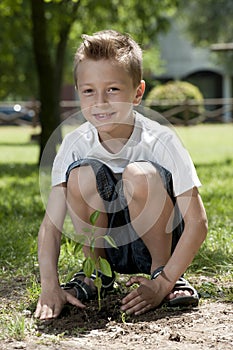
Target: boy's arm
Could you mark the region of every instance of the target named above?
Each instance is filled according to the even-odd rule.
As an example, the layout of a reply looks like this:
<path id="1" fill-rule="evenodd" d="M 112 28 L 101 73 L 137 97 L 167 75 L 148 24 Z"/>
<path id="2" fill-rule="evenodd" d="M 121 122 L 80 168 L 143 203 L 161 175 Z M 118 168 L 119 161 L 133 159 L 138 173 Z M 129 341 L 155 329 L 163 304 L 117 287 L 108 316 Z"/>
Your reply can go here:
<path id="1" fill-rule="evenodd" d="M 60 252 L 61 234 L 64 221 L 66 213 L 66 187 L 61 185 L 52 188 L 48 201 L 46 212 L 44 218 L 40 227 L 38 238 L 38 257 L 40 269 L 41 282 L 42 288 L 45 286 L 50 285 L 50 286 L 59 284 L 57 269 L 57 265 Z"/>
<path id="2" fill-rule="evenodd" d="M 174 283 L 186 270 L 191 263 L 193 259 L 197 253 L 201 245 L 205 239 L 207 234 L 207 219 L 205 210 L 199 193 L 196 187 L 177 197 L 177 203 L 184 219 L 185 227 L 182 235 L 171 257 L 165 267 L 164 271 L 168 278 Z"/>
<path id="3" fill-rule="evenodd" d="M 52 318 L 58 316 L 66 302 L 69 302 L 79 307 L 84 307 L 84 305 L 78 300 L 60 288 L 58 273 L 57 268 L 60 251 L 61 238 L 61 234 L 66 212 L 66 188 L 63 184 L 52 188 L 49 198 L 45 216 L 40 228 L 38 238 L 38 257 L 40 270 L 41 284 L 42 291 L 36 309 L 35 316 L 42 319 Z"/>

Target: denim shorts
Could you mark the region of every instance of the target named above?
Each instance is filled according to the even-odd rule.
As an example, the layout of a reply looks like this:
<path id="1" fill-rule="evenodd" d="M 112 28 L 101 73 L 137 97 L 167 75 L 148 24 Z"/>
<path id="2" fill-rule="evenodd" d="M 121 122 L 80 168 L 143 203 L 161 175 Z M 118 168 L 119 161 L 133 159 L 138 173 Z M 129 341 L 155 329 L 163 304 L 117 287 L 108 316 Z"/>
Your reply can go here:
<path id="1" fill-rule="evenodd" d="M 105 240 L 105 248 L 107 259 L 114 271 L 127 274 L 141 273 L 150 274 L 152 260 L 149 252 L 142 239 L 137 234 L 130 222 L 130 216 L 129 211 L 124 194 L 122 185 L 121 176 L 115 175 L 109 167 L 98 160 L 92 159 L 82 159 L 74 162 L 69 166 L 66 175 L 66 181 L 68 181 L 70 172 L 75 168 L 82 166 L 91 166 L 96 176 L 96 183 L 98 192 L 104 203 L 108 219 L 108 226 L 106 234 L 112 237 L 119 249 L 111 247 Z M 180 212 L 177 206 L 175 206 L 175 198 L 173 195 L 173 190 L 172 177 L 170 172 L 156 163 L 152 163 L 159 173 L 162 179 L 164 186 L 174 205 L 175 211 L 175 216 L 174 221 L 177 223 L 172 233 L 172 244 L 171 253 L 172 253 L 184 229 L 184 223 Z"/>

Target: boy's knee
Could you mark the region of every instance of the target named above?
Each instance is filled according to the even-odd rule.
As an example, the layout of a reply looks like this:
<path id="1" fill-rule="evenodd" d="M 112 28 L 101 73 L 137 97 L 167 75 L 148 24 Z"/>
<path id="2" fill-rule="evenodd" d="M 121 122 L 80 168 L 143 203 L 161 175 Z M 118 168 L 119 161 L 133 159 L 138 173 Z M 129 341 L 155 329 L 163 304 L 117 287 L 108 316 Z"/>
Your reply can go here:
<path id="1" fill-rule="evenodd" d="M 158 190 L 158 187 L 163 187 L 163 183 L 159 173 L 155 167 L 151 163 L 147 162 L 135 162 L 129 164 L 125 169 L 123 175 L 123 179 L 125 186 L 127 190 L 131 195 L 139 197 L 143 197 L 148 196 L 148 192 L 152 192 L 154 188 Z"/>
<path id="2" fill-rule="evenodd" d="M 94 173 L 91 167 L 91 166 L 81 166 L 77 168 L 75 168 L 70 172 L 67 184 L 67 189 L 68 193 L 73 195 L 74 196 L 79 196 L 84 194 L 82 193 L 93 192 L 95 188 L 96 190 L 96 181 Z"/>

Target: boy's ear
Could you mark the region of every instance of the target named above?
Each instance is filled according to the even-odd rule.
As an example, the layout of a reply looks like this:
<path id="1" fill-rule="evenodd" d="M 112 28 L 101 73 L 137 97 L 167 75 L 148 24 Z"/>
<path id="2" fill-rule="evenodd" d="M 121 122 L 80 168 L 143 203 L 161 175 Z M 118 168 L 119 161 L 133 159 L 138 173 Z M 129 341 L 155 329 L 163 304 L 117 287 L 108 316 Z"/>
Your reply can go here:
<path id="1" fill-rule="evenodd" d="M 146 81 L 142 80 L 141 81 L 138 87 L 137 87 L 135 99 L 134 98 L 133 104 L 136 105 L 140 104 L 141 101 L 144 93 L 145 91 L 145 82 Z"/>

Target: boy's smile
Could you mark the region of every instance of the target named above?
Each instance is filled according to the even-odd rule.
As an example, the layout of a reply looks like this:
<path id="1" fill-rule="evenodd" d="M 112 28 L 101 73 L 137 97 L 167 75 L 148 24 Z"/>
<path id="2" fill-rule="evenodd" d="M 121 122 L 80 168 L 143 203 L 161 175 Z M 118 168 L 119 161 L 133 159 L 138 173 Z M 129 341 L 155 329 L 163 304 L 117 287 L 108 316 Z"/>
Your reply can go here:
<path id="1" fill-rule="evenodd" d="M 102 59 L 96 61 L 91 59 L 85 59 L 84 61 L 80 62 L 77 71 L 78 91 L 82 110 L 84 117 L 96 127 L 101 139 L 122 138 L 128 139 L 133 129 L 134 120 L 132 111 L 133 109 L 133 105 L 139 104 L 143 95 L 144 89 L 144 82 L 141 82 L 138 87 L 134 87 L 132 78 L 126 71 L 126 70 L 114 61 Z"/>

